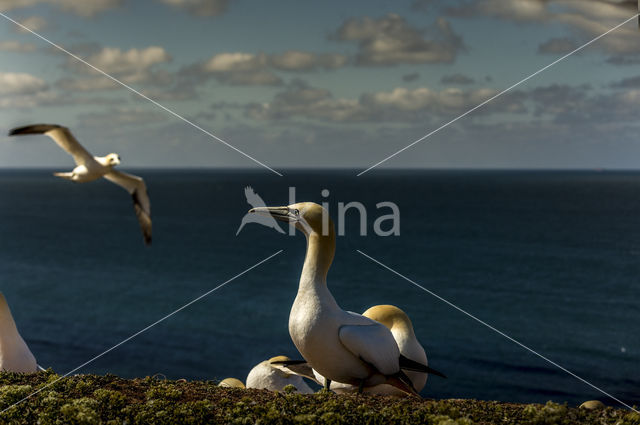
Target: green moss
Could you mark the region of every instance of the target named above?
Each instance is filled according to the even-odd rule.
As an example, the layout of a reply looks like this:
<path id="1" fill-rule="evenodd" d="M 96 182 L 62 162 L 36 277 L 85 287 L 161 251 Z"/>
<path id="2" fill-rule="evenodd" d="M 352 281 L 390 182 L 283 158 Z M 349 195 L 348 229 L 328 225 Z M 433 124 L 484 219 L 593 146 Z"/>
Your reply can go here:
<path id="1" fill-rule="evenodd" d="M 540 425 L 557 424 L 640 425 L 640 415 L 623 409 L 609 408 L 590 411 L 549 402 L 544 405 L 532 404 L 518 404 L 471 400 L 423 400 L 366 395 L 338 395 L 324 391 L 311 395 L 302 395 L 287 389 L 282 392 L 217 387 L 216 382 L 189 382 L 152 378 L 127 380 L 112 376 L 84 375 L 62 378 L 51 371 L 28 375 L 0 373 L 0 410 L 6 408 L 28 396 L 27 400 L 12 407 L 0 415 L 0 423 L 20 425 L 27 424 L 53 425 L 66 424 L 140 424 L 181 424 L 194 425 L 212 423 L 255 424 L 425 424 L 433 425 L 512 424 Z"/>

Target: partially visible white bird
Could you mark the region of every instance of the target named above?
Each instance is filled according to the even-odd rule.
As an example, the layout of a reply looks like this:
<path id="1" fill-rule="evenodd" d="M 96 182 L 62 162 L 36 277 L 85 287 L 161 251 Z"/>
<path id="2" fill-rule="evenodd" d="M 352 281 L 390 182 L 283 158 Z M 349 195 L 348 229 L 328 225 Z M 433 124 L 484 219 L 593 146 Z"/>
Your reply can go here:
<path id="1" fill-rule="evenodd" d="M 59 146 L 73 157 L 76 167 L 70 172 L 55 172 L 55 176 L 79 183 L 90 182 L 102 177 L 124 188 L 132 196 L 135 213 L 138 219 L 143 235 L 145 244 L 150 244 L 152 239 L 152 227 L 150 201 L 144 181 L 141 177 L 114 170 L 115 166 L 121 164 L 119 155 L 112 153 L 102 157 L 93 156 L 77 141 L 68 128 L 53 124 L 36 124 L 12 129 L 9 133 L 10 136 L 19 135 L 45 134 L 54 140 Z"/>
<path id="2" fill-rule="evenodd" d="M 231 378 L 226 378 L 221 381 L 218 385 L 219 387 L 232 388 L 239 388 L 243 389 L 246 388 L 244 384 L 239 379 L 230 377 Z"/>
<path id="3" fill-rule="evenodd" d="M 358 314 L 341 310 L 327 286 L 326 277 L 335 254 L 335 230 L 327 212 L 318 204 L 306 202 L 280 207 L 253 208 L 250 212 L 268 215 L 291 224 L 304 233 L 307 239 L 307 249 L 297 295 L 293 304 L 289 319 L 289 333 L 294 343 L 308 364 L 320 374 L 330 380 L 357 386 L 360 393 L 364 388 L 385 384 L 389 384 L 403 391 L 417 396 L 417 392 L 404 370 L 428 371 L 427 366 L 402 356 L 391 331 L 380 323 Z"/>
<path id="4" fill-rule="evenodd" d="M 277 356 L 264 361 L 254 367 L 249 373 L 246 380 L 246 388 L 265 389 L 273 391 L 282 391 L 288 385 L 293 385 L 299 393 L 310 394 L 315 392 L 304 382 L 301 376 L 289 372 L 272 364 L 274 362 L 291 360 L 285 356 Z"/>
<path id="5" fill-rule="evenodd" d="M 0 371 L 6 371 L 22 373 L 33 373 L 39 370 L 36 360 L 18 331 L 10 309 L 3 294 L 0 292 Z"/>
<path id="6" fill-rule="evenodd" d="M 243 217 L 240 225 L 236 233 L 236 237 L 247 223 L 256 223 L 264 225 L 264 226 L 273 228 L 280 233 L 285 233 L 272 216 L 258 215 L 247 213 Z M 260 196 L 254 191 L 252 187 L 248 186 L 245 189 L 245 196 L 249 204 L 254 208 L 265 207 L 266 205 Z"/>

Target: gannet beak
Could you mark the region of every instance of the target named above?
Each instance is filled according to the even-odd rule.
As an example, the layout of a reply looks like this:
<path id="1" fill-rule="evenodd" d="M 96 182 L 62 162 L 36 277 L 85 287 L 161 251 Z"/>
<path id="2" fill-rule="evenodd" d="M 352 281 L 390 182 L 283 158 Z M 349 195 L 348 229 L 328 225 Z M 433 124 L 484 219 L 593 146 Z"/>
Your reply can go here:
<path id="1" fill-rule="evenodd" d="M 270 216 L 280 221 L 289 222 L 294 222 L 298 220 L 298 216 L 289 207 L 283 206 L 285 207 L 258 207 L 250 209 L 248 213 L 254 213 L 262 215 Z"/>

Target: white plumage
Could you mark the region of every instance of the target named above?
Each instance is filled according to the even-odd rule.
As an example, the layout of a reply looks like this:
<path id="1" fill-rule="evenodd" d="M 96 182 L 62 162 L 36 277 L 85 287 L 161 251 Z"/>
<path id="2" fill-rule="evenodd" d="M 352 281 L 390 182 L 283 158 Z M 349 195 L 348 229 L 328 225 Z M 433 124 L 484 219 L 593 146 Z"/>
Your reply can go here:
<path id="1" fill-rule="evenodd" d="M 68 128 L 53 124 L 37 124 L 13 129 L 9 132 L 9 136 L 18 135 L 45 134 L 55 141 L 59 146 L 73 157 L 76 167 L 70 172 L 58 172 L 53 174 L 57 177 L 80 183 L 90 182 L 103 177 L 125 189 L 132 196 L 135 213 L 138 219 L 143 235 L 145 244 L 150 244 L 152 239 L 152 227 L 150 202 L 144 180 L 140 177 L 114 170 L 115 166 L 120 164 L 120 157 L 114 153 L 101 157 L 92 156 L 75 138 Z"/>
<path id="2" fill-rule="evenodd" d="M 18 330 L 4 295 L 0 292 L 0 370 L 21 373 L 33 373 L 39 370 L 36 360 L 18 331 Z"/>
<path id="3" fill-rule="evenodd" d="M 255 366 L 249 373 L 246 380 L 246 388 L 265 389 L 273 391 L 282 391 L 288 385 L 293 385 L 299 393 L 310 394 L 314 392 L 304 381 L 301 377 L 272 364 L 272 362 L 277 361 L 290 360 L 284 356 L 278 356 L 262 362 Z"/>

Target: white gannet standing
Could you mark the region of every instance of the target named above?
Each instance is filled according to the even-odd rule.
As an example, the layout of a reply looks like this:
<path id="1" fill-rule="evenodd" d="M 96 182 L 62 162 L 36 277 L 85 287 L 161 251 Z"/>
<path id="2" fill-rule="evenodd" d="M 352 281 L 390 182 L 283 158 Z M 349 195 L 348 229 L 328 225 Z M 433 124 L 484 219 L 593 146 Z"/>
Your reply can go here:
<path id="1" fill-rule="evenodd" d="M 237 229 L 236 236 L 237 236 L 245 225 L 249 223 L 256 223 L 264 225 L 264 226 L 273 228 L 280 233 L 286 233 L 281 228 L 273 217 L 269 216 L 252 214 L 246 213 L 242 219 L 239 228 Z M 244 191 L 247 202 L 254 208 L 266 207 L 266 205 L 260 196 L 254 191 L 252 187 L 247 186 Z"/>
<path id="2" fill-rule="evenodd" d="M 402 355 L 421 364 L 428 365 L 425 350 L 417 339 L 410 319 L 402 309 L 392 305 L 377 305 L 366 310 L 362 315 L 383 324 L 390 329 Z M 376 394 L 395 395 L 401 396 L 405 393 L 390 385 L 384 384 L 372 387 L 365 388 L 364 392 Z M 414 371 L 407 371 L 407 375 L 411 380 L 416 391 L 421 391 L 426 383 L 428 374 Z M 330 389 L 337 393 L 355 392 L 358 388 L 352 385 L 335 382 L 330 383 Z M 303 365 L 296 361 L 283 362 L 282 367 L 307 377 L 308 372 L 304 370 Z M 315 371 L 312 371 L 313 378 L 319 385 L 325 385 L 325 378 Z M 429 367 L 428 371 L 444 378 L 443 374 Z M 299 368 L 300 372 L 294 368 Z"/>
<path id="3" fill-rule="evenodd" d="M 244 389 L 245 385 L 238 379 L 230 377 L 231 378 L 226 378 L 221 381 L 218 385 L 219 387 L 232 388 L 239 388 Z"/>
<path id="4" fill-rule="evenodd" d="M 102 157 L 93 156 L 77 141 L 68 128 L 53 124 L 36 124 L 23 127 L 15 128 L 9 132 L 9 136 L 20 135 L 45 134 L 54 140 L 59 146 L 73 157 L 76 167 L 70 172 L 54 172 L 54 176 L 81 183 L 94 181 L 102 177 L 124 188 L 132 196 L 135 213 L 138 219 L 143 235 L 145 244 L 150 244 L 152 239 L 152 227 L 150 201 L 144 181 L 141 177 L 114 170 L 115 166 L 121 164 L 119 155 L 112 153 Z"/>
<path id="5" fill-rule="evenodd" d="M 281 207 L 254 208 L 249 212 L 272 215 L 275 219 L 290 223 L 305 234 L 307 241 L 307 249 L 297 294 L 290 313 L 289 322 L 289 333 L 298 350 L 311 367 L 329 380 L 357 386 L 360 392 L 367 387 L 388 384 L 408 393 L 417 395 L 411 381 L 402 369 L 427 371 L 426 365 L 412 361 L 401 355 L 397 344 L 390 330 L 380 323 L 358 314 L 345 311 L 340 308 L 327 287 L 326 277 L 334 256 L 335 248 L 335 232 L 333 224 L 324 209 L 318 204 L 307 202 Z"/>
<path id="6" fill-rule="evenodd" d="M 33 373 L 39 370 L 36 360 L 18 331 L 10 309 L 3 294 L 0 292 L 0 371 L 6 371 L 22 373 Z"/>
<path id="7" fill-rule="evenodd" d="M 310 394 L 315 393 L 304 381 L 301 376 L 289 372 L 272 364 L 274 362 L 291 360 L 285 356 L 277 356 L 264 361 L 254 367 L 249 373 L 246 380 L 246 388 L 265 389 L 273 391 L 282 391 L 288 385 L 293 385 L 299 393 Z"/>

